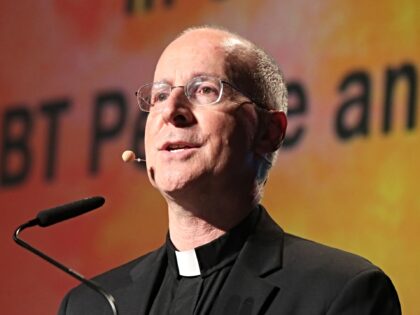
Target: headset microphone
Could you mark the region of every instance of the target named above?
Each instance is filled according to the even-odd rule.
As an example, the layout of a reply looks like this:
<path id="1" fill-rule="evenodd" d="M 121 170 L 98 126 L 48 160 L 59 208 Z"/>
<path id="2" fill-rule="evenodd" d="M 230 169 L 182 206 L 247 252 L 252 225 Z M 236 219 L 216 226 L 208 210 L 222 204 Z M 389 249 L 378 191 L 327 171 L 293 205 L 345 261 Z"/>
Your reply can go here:
<path id="1" fill-rule="evenodd" d="M 145 159 L 137 158 L 134 152 L 130 150 L 127 150 L 123 152 L 122 156 L 122 160 L 125 162 L 133 162 L 131 161 L 140 162 L 146 162 L 146 160 Z"/>

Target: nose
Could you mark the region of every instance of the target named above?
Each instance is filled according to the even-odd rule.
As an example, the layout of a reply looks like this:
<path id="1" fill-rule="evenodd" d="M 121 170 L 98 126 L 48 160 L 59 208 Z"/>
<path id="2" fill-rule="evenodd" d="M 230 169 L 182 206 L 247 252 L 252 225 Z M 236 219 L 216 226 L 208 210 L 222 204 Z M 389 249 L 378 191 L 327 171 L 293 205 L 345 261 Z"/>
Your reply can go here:
<path id="1" fill-rule="evenodd" d="M 174 88 L 166 101 L 161 113 L 163 120 L 167 123 L 172 124 L 177 127 L 185 127 L 193 124 L 195 120 L 190 103 L 184 92 L 184 88 L 179 86 Z"/>

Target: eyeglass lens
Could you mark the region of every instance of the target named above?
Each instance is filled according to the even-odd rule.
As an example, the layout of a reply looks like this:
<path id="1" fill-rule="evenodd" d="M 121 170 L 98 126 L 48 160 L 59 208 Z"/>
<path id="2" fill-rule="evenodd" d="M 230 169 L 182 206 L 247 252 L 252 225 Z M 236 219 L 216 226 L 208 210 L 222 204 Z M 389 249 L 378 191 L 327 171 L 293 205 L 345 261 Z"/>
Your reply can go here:
<path id="1" fill-rule="evenodd" d="M 139 105 L 142 110 L 149 111 L 153 108 L 157 109 L 164 104 L 173 89 L 178 88 L 184 88 L 184 92 L 190 102 L 195 105 L 208 105 L 213 104 L 219 101 L 223 91 L 223 85 L 220 79 L 208 76 L 199 76 L 193 78 L 184 86 L 172 86 L 164 82 L 159 82 L 146 85 L 140 88 L 137 94 Z"/>

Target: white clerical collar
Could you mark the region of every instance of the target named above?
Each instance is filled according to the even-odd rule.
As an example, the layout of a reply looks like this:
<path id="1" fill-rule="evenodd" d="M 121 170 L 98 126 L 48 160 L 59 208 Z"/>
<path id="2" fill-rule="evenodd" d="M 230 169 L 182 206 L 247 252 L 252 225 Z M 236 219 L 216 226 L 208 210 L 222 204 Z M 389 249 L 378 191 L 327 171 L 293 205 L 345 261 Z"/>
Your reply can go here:
<path id="1" fill-rule="evenodd" d="M 197 276 L 201 274 L 198 260 L 196 254 L 195 249 L 190 249 L 192 250 L 182 251 L 175 251 L 178 269 L 180 275 L 183 276 L 190 277 Z"/>

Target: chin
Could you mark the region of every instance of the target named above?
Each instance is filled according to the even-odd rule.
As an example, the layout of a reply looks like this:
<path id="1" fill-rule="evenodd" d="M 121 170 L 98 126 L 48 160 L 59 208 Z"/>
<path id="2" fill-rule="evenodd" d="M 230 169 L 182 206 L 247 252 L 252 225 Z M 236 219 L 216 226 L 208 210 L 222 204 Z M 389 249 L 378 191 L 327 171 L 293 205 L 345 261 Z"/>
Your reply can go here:
<path id="1" fill-rule="evenodd" d="M 156 176 L 155 181 L 156 188 L 160 191 L 167 194 L 179 192 L 183 190 L 188 189 L 189 186 L 193 185 L 194 179 L 183 174 L 183 176 L 177 176 L 174 174 L 164 174 L 164 176 L 160 177 L 161 176 Z"/>

